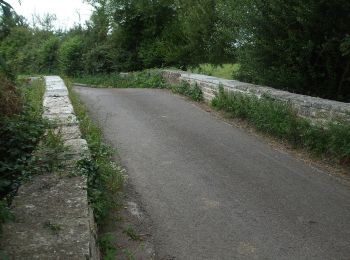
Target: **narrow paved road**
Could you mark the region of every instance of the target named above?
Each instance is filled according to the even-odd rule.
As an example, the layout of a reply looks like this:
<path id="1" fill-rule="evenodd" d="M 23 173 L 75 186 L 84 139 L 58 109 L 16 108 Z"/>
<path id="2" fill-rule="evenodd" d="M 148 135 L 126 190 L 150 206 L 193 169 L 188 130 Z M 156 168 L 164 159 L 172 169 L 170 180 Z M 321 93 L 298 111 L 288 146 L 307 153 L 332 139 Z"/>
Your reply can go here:
<path id="1" fill-rule="evenodd" d="M 137 89 L 98 89 L 75 87 L 94 119 L 98 118 L 108 141 L 118 149 L 123 163 L 128 170 L 132 182 L 141 196 L 144 206 L 154 222 L 156 246 L 159 259 L 335 259 L 350 259 L 350 190 L 348 186 L 325 173 L 310 167 L 288 155 L 275 150 L 239 129 L 225 123 L 180 97 L 163 90 Z"/>

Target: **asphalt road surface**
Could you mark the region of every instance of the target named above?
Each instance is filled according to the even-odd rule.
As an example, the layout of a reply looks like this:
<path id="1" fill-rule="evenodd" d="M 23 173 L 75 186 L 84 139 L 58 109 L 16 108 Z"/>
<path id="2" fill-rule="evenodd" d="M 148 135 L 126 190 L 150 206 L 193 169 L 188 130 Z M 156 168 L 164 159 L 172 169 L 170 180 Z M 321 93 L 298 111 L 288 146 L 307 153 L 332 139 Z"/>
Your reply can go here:
<path id="1" fill-rule="evenodd" d="M 229 125 L 181 97 L 164 90 L 140 89 L 99 89 L 76 87 L 75 89 L 87 106 L 93 118 L 100 123 L 107 141 L 118 149 L 122 162 L 127 169 L 132 183 L 142 198 L 142 202 L 153 222 L 157 259 L 350 259 L 350 191 L 349 186 L 324 172 L 311 167 L 287 154 L 273 149 L 262 141 L 238 128 Z"/>

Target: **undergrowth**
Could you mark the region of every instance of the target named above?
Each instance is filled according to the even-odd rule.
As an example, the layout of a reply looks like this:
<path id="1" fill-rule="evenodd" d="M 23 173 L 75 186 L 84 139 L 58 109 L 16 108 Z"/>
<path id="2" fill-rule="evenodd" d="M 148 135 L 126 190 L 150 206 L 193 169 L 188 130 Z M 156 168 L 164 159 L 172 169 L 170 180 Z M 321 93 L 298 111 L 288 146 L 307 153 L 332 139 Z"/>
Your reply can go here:
<path id="1" fill-rule="evenodd" d="M 166 84 L 160 72 L 156 71 L 142 71 L 140 72 L 134 72 L 126 74 L 119 74 L 115 73 L 111 74 L 89 75 L 82 76 L 80 77 L 74 78 L 74 81 L 78 83 L 94 85 L 96 87 L 126 88 L 164 88 Z"/>
<path id="2" fill-rule="evenodd" d="M 114 151 L 109 147 L 103 143 L 101 131 L 98 126 L 93 123 L 87 114 L 86 108 L 80 101 L 77 96 L 72 90 L 71 83 L 66 80 L 66 84 L 69 90 L 69 95 L 73 105 L 76 114 L 79 120 L 81 130 L 83 137 L 87 141 L 91 154 L 91 158 L 87 158 L 83 159 L 78 162 L 78 172 L 87 176 L 88 182 L 88 191 L 89 203 L 93 210 L 95 219 L 98 225 L 103 225 L 110 211 L 118 206 L 118 196 L 121 191 L 124 181 L 122 168 L 118 164 L 113 161 L 113 157 Z"/>
<path id="3" fill-rule="evenodd" d="M 167 87 L 169 88 L 175 93 L 181 94 L 186 96 L 195 101 L 199 102 L 203 101 L 203 93 L 200 87 L 196 84 L 191 84 L 185 81 L 183 81 L 178 84 L 170 85 Z"/>
<path id="4" fill-rule="evenodd" d="M 212 102 L 212 106 L 219 110 L 227 112 L 231 117 L 235 117 L 247 120 L 249 123 L 262 132 L 278 138 L 291 144 L 296 147 L 305 149 L 318 156 L 328 159 L 335 160 L 343 165 L 350 166 L 350 124 L 345 122 L 331 122 L 324 126 L 312 124 L 309 120 L 305 119 L 299 117 L 294 109 L 289 105 L 266 97 L 258 98 L 254 96 L 249 96 L 238 93 L 228 93 L 224 91 L 223 87 L 221 87 Z"/>
<path id="5" fill-rule="evenodd" d="M 14 108 L 4 111 L 2 110 L 0 116 L 0 208 L 0 224 L 5 222 L 10 219 L 10 213 L 8 209 L 13 196 L 23 180 L 31 174 L 36 173 L 34 164 L 33 153 L 42 137 L 47 126 L 46 122 L 42 118 L 42 101 L 45 88 L 43 81 L 38 80 L 30 84 L 24 82 L 18 82 L 17 87 L 8 88 L 12 95 L 8 96 L 11 100 L 6 100 L 2 99 L 1 102 L 5 102 L 4 106 L 8 105 Z M 6 80 L 3 84 L 10 84 Z"/>
<path id="6" fill-rule="evenodd" d="M 105 234 L 98 239 L 98 244 L 101 250 L 102 255 L 104 260 L 114 260 L 116 257 L 116 249 L 114 245 L 114 238 L 112 234 Z"/>

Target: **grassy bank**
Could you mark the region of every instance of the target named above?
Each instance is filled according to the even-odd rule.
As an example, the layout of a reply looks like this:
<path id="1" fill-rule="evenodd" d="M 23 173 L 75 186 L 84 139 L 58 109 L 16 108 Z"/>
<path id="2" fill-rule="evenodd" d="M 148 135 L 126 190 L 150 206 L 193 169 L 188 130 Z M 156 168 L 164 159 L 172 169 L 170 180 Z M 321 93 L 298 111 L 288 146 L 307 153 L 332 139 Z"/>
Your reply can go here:
<path id="1" fill-rule="evenodd" d="M 230 117 L 243 119 L 247 121 L 258 130 L 266 134 L 273 136 L 298 148 L 304 149 L 327 160 L 332 160 L 344 165 L 350 166 L 350 123 L 329 122 L 328 125 L 322 127 L 311 123 L 306 119 L 300 118 L 292 107 L 284 103 L 269 99 L 267 97 L 259 99 L 253 96 L 249 96 L 237 93 L 227 93 L 221 87 L 215 98 L 212 101 L 212 106 L 219 110 L 225 111 Z"/>

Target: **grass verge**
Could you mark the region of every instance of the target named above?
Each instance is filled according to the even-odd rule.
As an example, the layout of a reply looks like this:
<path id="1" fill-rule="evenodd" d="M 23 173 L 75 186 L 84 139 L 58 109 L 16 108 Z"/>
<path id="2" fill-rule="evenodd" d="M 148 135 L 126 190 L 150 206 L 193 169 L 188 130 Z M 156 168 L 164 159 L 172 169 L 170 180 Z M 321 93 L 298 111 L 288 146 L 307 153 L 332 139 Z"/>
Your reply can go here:
<path id="1" fill-rule="evenodd" d="M 231 117 L 245 119 L 259 131 L 277 138 L 283 141 L 286 141 L 295 147 L 304 149 L 315 155 L 320 156 L 324 159 L 334 161 L 348 167 L 350 166 L 350 123 L 329 122 L 326 126 L 321 126 L 313 124 L 308 120 L 299 117 L 294 109 L 290 105 L 264 97 L 259 99 L 257 97 L 244 95 L 239 93 L 228 93 L 224 91 L 223 87 L 220 87 L 219 91 L 216 96 L 212 101 L 212 106 L 218 110 L 225 111 Z"/>
<path id="2" fill-rule="evenodd" d="M 124 182 L 123 169 L 116 163 L 113 160 L 114 151 L 110 147 L 103 143 L 101 130 L 97 125 L 92 122 L 88 115 L 85 107 L 73 91 L 71 82 L 67 80 L 65 81 L 69 91 L 69 96 L 73 105 L 77 117 L 78 117 L 83 138 L 87 141 L 91 154 L 91 158 L 87 158 L 83 159 L 78 162 L 78 173 L 83 174 L 87 176 L 88 192 L 89 203 L 93 210 L 95 219 L 98 226 L 103 226 L 107 219 L 108 213 L 119 207 L 120 196 Z M 103 256 L 113 260 L 113 255 L 115 255 L 115 251 L 111 249 L 108 245 L 106 250 L 104 248 L 109 239 L 100 238 L 100 245 Z"/>

